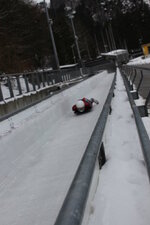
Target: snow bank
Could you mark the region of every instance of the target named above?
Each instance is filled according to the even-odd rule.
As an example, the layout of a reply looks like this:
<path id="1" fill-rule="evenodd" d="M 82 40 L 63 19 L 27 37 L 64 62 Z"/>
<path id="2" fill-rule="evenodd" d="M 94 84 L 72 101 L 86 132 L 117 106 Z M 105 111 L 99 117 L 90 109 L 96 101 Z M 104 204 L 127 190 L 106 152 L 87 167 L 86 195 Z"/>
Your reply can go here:
<path id="1" fill-rule="evenodd" d="M 139 65 L 150 64 L 150 57 L 143 58 L 143 56 L 139 56 L 141 57 L 138 57 L 134 59 L 130 60 L 129 64 L 128 62 L 127 65 Z"/>

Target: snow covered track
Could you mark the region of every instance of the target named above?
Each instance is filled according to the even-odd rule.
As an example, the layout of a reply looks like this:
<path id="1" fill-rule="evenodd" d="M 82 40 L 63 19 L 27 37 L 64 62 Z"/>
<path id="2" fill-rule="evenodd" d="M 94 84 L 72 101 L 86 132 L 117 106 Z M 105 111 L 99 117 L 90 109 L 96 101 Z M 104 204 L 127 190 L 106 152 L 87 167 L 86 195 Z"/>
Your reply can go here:
<path id="1" fill-rule="evenodd" d="M 0 224 L 5 225 L 53 225 L 75 174 L 97 121 L 109 91 L 114 77 L 114 73 L 108 73 L 105 71 L 82 82 L 75 86 L 60 93 L 41 103 L 14 116 L 8 120 L 0 122 L 0 139 Z M 93 97 L 99 100 L 99 105 L 95 105 L 91 112 L 80 116 L 73 115 L 71 108 L 75 101 L 83 96 L 88 97 Z"/>
<path id="2" fill-rule="evenodd" d="M 0 224 L 5 225 L 54 225 L 57 217 L 79 165 L 103 107 L 114 78 L 114 73 L 103 72 L 80 83 L 25 111 L 14 116 L 8 120 L 1 122 L 0 137 Z M 95 177 L 92 182 L 87 203 L 89 211 L 86 207 L 82 225 L 148 225 L 150 220 L 150 189 L 148 177 L 140 143 L 133 114 L 122 78 L 118 72 L 117 77 L 116 87 L 114 91 L 115 97 L 111 100 L 112 112 L 107 121 L 105 132 L 103 136 L 106 158 L 106 162 L 100 171 L 98 167 L 98 160 L 96 160 L 96 166 L 94 172 Z M 72 105 L 75 101 L 84 96 L 89 98 L 93 97 L 99 100 L 99 105 L 95 105 L 92 111 L 83 115 L 75 116 L 71 110 Z"/>

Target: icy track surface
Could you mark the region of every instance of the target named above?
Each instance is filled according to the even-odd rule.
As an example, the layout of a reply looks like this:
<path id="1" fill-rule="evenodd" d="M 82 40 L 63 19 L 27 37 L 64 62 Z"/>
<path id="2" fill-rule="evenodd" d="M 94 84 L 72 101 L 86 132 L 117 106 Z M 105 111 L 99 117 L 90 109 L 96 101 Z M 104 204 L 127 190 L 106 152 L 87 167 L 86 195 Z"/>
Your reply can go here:
<path id="1" fill-rule="evenodd" d="M 88 225 L 150 225 L 150 186 L 140 144 L 132 111 L 130 106 L 125 88 L 118 69 L 117 76 L 117 83 L 115 91 L 115 97 L 112 102 L 112 113 L 109 117 L 109 121 L 107 127 L 107 131 L 105 139 L 105 150 L 107 161 L 100 172 L 99 177 L 99 181 L 96 193 L 92 203 L 93 214 L 90 216 Z"/>
<path id="2" fill-rule="evenodd" d="M 0 123 L 0 225 L 53 225 L 60 208 L 70 185 L 89 140 L 101 111 L 111 85 L 115 73 L 108 74 L 107 72 L 103 72 L 79 84 L 62 92 L 39 104 L 7 120 Z M 72 105 L 76 102 L 76 100 L 83 97 L 93 97 L 99 100 L 99 105 L 95 105 L 92 111 L 84 115 L 76 116 L 71 110 Z"/>

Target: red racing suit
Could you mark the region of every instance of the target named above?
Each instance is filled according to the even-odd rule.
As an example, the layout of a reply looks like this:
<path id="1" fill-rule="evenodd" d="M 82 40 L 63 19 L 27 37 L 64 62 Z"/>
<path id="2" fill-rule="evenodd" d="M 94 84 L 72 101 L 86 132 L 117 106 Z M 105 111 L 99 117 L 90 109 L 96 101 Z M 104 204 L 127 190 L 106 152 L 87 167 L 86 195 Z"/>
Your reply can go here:
<path id="1" fill-rule="evenodd" d="M 84 102 L 85 107 L 84 108 L 84 112 L 85 112 L 89 111 L 92 107 L 92 105 L 93 101 L 86 98 L 85 98 L 80 99 Z M 76 105 L 73 105 L 72 110 L 76 113 L 80 113 L 77 108 Z"/>

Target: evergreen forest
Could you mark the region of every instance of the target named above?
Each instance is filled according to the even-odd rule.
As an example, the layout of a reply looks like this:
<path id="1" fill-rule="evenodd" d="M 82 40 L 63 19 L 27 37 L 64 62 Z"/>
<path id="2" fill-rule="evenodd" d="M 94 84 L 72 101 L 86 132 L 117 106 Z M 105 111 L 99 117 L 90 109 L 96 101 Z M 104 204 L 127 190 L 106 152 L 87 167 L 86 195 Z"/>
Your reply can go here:
<path id="1" fill-rule="evenodd" d="M 51 0 L 51 5 L 47 4 L 49 15 L 51 19 L 53 32 L 59 60 L 61 65 L 78 62 L 78 58 L 71 21 L 66 11 L 67 7 L 71 8 L 73 17 L 72 17 L 77 37 L 82 59 L 86 61 L 93 59 L 100 55 L 101 52 L 105 52 L 113 50 L 117 48 L 127 48 L 130 53 L 134 51 L 141 51 L 141 45 L 150 42 L 150 10 L 149 5 L 142 0 L 65 0 Z M 45 10 L 42 5 L 32 0 L 0 0 L 0 73 L 12 73 L 36 70 L 41 68 L 50 67 L 55 68 L 55 59 L 48 24 L 46 17 Z"/>

